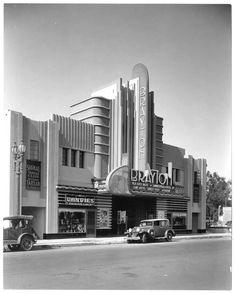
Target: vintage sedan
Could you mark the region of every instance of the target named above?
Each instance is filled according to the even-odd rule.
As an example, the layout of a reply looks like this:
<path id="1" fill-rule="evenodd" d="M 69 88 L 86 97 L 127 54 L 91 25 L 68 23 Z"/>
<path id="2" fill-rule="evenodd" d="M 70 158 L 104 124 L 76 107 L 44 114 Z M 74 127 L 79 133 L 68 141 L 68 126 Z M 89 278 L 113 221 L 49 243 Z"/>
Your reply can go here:
<path id="1" fill-rule="evenodd" d="M 27 251 L 31 250 L 33 246 L 36 242 L 38 237 L 32 226 L 32 224 L 33 216 L 25 215 L 21 215 L 17 216 L 13 216 L 5 217 L 3 219 L 3 243 L 4 247 L 7 246 L 11 251 L 21 249 L 25 251 Z"/>
<path id="2" fill-rule="evenodd" d="M 167 241 L 172 241 L 172 237 L 176 235 L 174 230 L 171 227 L 168 219 L 149 219 L 145 220 L 141 220 L 140 225 L 133 228 L 131 228 L 124 234 L 128 237 L 126 237 L 128 243 L 136 241 L 141 241 L 144 243 L 155 240 L 160 239 L 164 239 Z"/>

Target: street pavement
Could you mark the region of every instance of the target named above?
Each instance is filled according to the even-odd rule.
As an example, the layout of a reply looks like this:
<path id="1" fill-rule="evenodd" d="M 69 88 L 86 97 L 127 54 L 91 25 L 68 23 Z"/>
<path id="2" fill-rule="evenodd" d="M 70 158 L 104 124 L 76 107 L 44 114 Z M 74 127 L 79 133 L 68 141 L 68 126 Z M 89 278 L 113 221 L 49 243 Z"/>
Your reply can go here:
<path id="1" fill-rule="evenodd" d="M 119 236 L 117 237 L 108 237 L 86 238 L 80 238 L 58 239 L 48 239 L 38 240 L 36 244 L 33 246 L 38 247 L 48 246 L 59 247 L 73 246 L 92 245 L 98 245 L 119 244 L 126 243 L 126 237 L 124 236 Z M 173 239 L 177 240 L 188 239 L 196 239 L 217 238 L 232 238 L 232 233 L 230 232 L 226 232 L 228 233 L 202 233 L 194 234 L 176 235 Z"/>
<path id="2" fill-rule="evenodd" d="M 231 237 L 216 238 L 177 240 L 170 242 L 156 242 L 144 244 L 128 243 L 119 244 L 92 246 L 54 247 L 35 249 L 29 252 L 17 251 L 3 253 L 3 283 L 4 289 L 65 290 L 157 290 L 231 290 L 232 280 L 232 244 Z"/>

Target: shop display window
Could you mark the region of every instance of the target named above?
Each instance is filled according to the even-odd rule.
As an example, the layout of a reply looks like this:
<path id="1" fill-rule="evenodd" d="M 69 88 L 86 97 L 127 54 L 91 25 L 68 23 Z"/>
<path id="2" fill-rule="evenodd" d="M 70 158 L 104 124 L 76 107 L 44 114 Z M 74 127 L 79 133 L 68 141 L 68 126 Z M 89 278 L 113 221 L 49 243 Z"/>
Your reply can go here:
<path id="1" fill-rule="evenodd" d="M 86 214 L 85 210 L 62 209 L 61 209 L 59 211 L 59 232 L 70 233 L 85 233 L 86 231 L 85 219 Z"/>
<path id="2" fill-rule="evenodd" d="M 174 213 L 172 214 L 173 228 L 176 229 L 186 229 L 186 213 Z"/>

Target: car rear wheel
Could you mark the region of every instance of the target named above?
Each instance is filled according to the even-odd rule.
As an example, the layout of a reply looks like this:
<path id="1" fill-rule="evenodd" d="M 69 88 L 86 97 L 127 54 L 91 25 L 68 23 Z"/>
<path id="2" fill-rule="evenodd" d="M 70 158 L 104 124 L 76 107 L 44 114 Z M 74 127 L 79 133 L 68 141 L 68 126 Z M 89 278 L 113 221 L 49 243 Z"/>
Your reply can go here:
<path id="1" fill-rule="evenodd" d="M 167 238 L 165 239 L 169 242 L 173 240 L 172 239 L 173 236 L 171 232 L 168 232 L 167 234 Z"/>
<path id="2" fill-rule="evenodd" d="M 31 237 L 30 236 L 26 236 L 24 237 L 23 237 L 21 241 L 20 246 L 22 250 L 27 251 L 31 250 L 33 246 L 33 241 Z"/>
<path id="3" fill-rule="evenodd" d="M 148 239 L 147 234 L 145 232 L 142 236 L 142 241 L 143 243 L 147 243 Z"/>

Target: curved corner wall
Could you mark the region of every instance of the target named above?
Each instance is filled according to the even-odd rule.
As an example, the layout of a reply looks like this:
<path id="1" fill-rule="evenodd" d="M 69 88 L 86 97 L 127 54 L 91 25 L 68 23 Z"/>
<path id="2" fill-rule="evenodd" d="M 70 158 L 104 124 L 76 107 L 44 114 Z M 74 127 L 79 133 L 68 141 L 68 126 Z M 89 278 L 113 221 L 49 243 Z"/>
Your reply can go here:
<path id="1" fill-rule="evenodd" d="M 107 176 L 108 172 L 109 165 L 110 143 L 110 107 L 111 103 L 110 100 L 103 97 L 92 97 L 88 99 L 79 103 L 73 107 L 73 112 L 71 115 L 72 118 L 78 119 L 85 122 L 88 122 L 94 125 L 94 176 L 97 178 L 103 178 Z"/>

